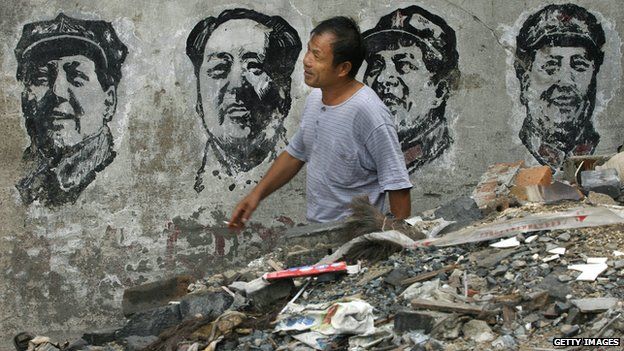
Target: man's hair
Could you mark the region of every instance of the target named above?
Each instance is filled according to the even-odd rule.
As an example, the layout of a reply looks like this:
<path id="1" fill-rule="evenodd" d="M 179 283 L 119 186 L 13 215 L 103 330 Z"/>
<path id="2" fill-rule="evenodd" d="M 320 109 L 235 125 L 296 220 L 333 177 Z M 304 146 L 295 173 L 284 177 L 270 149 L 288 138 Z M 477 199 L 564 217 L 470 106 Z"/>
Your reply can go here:
<path id="1" fill-rule="evenodd" d="M 206 44 L 214 30 L 222 24 L 230 20 L 241 19 L 251 20 L 261 24 L 271 29 L 268 35 L 268 46 L 264 62 L 265 70 L 275 80 L 277 84 L 284 85 L 290 84 L 290 78 L 301 50 L 301 43 L 297 31 L 279 16 L 270 16 L 248 9 L 237 8 L 230 10 L 225 10 L 216 17 L 209 17 L 197 23 L 189 35 L 186 46 L 186 53 L 194 65 L 194 73 L 197 78 L 202 63 Z"/>
<path id="2" fill-rule="evenodd" d="M 602 48 L 605 42 L 605 34 L 601 25 L 597 20 L 595 16 L 582 7 L 572 4 L 564 4 L 558 5 L 554 4 L 545 7 L 527 18 L 516 37 L 516 56 L 514 64 L 517 78 L 523 81 L 525 73 L 530 71 L 534 60 L 536 51 L 546 46 L 582 47 L 586 49 L 588 57 L 595 63 L 594 76 L 598 71 L 603 61 L 604 55 Z"/>
<path id="3" fill-rule="evenodd" d="M 401 47 L 417 46 L 421 51 L 423 62 L 429 72 L 433 73 L 432 80 L 435 84 L 445 79 L 450 87 L 455 86 L 455 81 L 459 78 L 458 61 L 459 56 L 456 47 L 456 38 L 455 31 L 448 25 L 444 19 L 416 5 L 408 7 L 396 10 L 389 14 L 382 17 L 374 28 L 367 30 L 362 34 L 367 50 L 367 62 L 369 62 L 373 55 L 380 50 L 395 50 Z"/>
<path id="4" fill-rule="evenodd" d="M 319 35 L 325 33 L 330 33 L 334 35 L 336 39 L 332 42 L 333 60 L 334 66 L 344 62 L 350 62 L 352 67 L 348 75 L 354 79 L 364 59 L 366 51 L 359 28 L 353 19 L 342 16 L 338 16 L 322 21 L 311 31 L 311 35 Z"/>

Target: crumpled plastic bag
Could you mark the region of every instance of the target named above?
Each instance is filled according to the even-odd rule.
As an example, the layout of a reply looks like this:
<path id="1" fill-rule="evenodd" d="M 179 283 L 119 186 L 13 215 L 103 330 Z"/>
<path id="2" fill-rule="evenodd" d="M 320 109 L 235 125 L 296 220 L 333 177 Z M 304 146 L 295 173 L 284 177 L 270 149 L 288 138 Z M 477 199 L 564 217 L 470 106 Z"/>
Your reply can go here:
<path id="1" fill-rule="evenodd" d="M 275 332 L 282 331 L 300 331 L 309 330 L 316 331 L 325 335 L 344 334 L 361 335 L 368 335 L 375 332 L 373 311 L 373 307 L 368 303 L 362 300 L 356 299 L 348 302 L 337 302 L 321 304 L 312 304 L 304 306 L 293 303 L 289 304 L 283 313 L 276 318 L 278 322 L 274 330 Z"/>

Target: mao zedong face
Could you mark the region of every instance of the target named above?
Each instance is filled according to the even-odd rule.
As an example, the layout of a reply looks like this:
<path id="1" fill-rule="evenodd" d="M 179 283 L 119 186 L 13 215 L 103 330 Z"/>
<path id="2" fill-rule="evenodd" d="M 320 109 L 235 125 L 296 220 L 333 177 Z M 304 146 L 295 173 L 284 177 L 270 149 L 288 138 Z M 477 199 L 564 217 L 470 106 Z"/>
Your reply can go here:
<path id="1" fill-rule="evenodd" d="M 533 116 L 537 125 L 545 130 L 549 130 L 554 134 L 564 135 L 574 129 L 574 125 L 583 124 L 588 122 L 581 119 L 589 119 L 592 115 L 585 113 L 590 101 L 590 88 L 595 69 L 594 62 L 588 56 L 585 48 L 579 47 L 545 46 L 535 52 L 535 58 L 528 75 L 526 97 L 528 113 Z"/>
<path id="2" fill-rule="evenodd" d="M 199 74 L 199 85 L 205 118 L 210 119 L 214 117 L 215 121 L 206 121 L 212 134 L 225 150 L 228 146 L 240 147 L 241 143 L 246 144 L 264 136 L 265 129 L 271 122 L 271 113 L 274 109 L 275 102 L 268 98 L 272 83 L 272 79 L 264 68 L 270 28 L 249 19 L 234 19 L 226 22 L 216 28 L 206 43 L 203 62 Z"/>
<path id="3" fill-rule="evenodd" d="M 91 137 L 97 135 L 104 124 L 111 118 L 115 103 L 115 90 L 114 85 L 104 89 L 100 83 L 96 71 L 96 64 L 90 59 L 82 55 L 55 57 L 34 62 L 26 71 L 22 97 L 24 113 L 28 124 L 34 128 L 34 141 L 42 152 L 48 153 L 48 157 L 58 158 L 66 151 L 75 147 Z"/>
<path id="4" fill-rule="evenodd" d="M 433 109 L 439 105 L 440 100 L 436 95 L 437 84 L 433 83 L 432 78 L 433 74 L 426 68 L 421 50 L 416 46 L 405 46 L 399 45 L 394 49 L 386 49 L 378 51 L 370 56 L 369 63 L 364 78 L 365 83 L 373 88 L 395 117 L 395 122 L 399 131 L 399 138 L 404 137 L 413 130 L 421 127 L 422 119 Z"/>

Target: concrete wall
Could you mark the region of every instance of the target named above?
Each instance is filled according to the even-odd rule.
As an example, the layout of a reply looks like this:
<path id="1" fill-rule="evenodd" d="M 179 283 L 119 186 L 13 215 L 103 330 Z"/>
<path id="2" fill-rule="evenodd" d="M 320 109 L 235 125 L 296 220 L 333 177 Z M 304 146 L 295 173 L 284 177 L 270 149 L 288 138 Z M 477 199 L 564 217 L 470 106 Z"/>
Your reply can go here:
<path id="1" fill-rule="evenodd" d="M 555 10 L 530 18 L 551 1 L 281 1 L 261 2 L 139 1 L 87 2 L 30 0 L 0 3 L 0 80 L 0 129 L 4 134 L 0 149 L 0 218 L 3 224 L 0 234 L 0 331 L 3 341 L 18 331 L 29 330 L 44 334 L 63 333 L 113 325 L 121 320 L 120 301 L 123 288 L 183 272 L 201 275 L 224 266 L 239 264 L 273 248 L 286 227 L 305 222 L 305 187 L 303 174 L 261 204 L 248 230 L 236 235 L 227 231 L 224 224 L 236 202 L 249 191 L 297 128 L 308 88 L 303 82 L 302 59 L 311 29 L 321 20 L 340 13 L 357 19 L 373 51 L 358 76 L 380 93 L 395 116 L 413 182 L 413 210 L 429 209 L 443 201 L 471 191 L 484 169 L 491 163 L 524 159 L 557 167 L 557 163 L 574 153 L 608 153 L 624 142 L 623 135 L 620 35 L 624 14 L 618 1 L 577 1 L 594 16 L 589 17 L 580 9 Z M 225 61 L 206 61 L 205 50 L 230 53 Z M 400 63 L 395 51 L 405 48 L 410 63 Z M 543 38 L 551 39 L 552 49 L 542 49 Z M 524 22 L 537 23 L 517 35 Z M 516 48 L 517 37 L 524 47 L 518 55 Z M 518 134 L 526 126 L 524 144 Z M 239 7 L 255 10 L 225 12 Z M 525 124 L 528 106 L 532 118 Z M 531 65 L 534 56 L 541 65 Z"/>

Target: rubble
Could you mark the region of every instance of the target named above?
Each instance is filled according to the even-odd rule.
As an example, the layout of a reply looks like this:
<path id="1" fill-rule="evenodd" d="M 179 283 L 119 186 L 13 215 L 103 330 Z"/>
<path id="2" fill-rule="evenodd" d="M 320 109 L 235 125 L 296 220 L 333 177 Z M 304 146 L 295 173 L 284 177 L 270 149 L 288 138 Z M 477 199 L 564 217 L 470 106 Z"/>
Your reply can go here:
<path id="1" fill-rule="evenodd" d="M 129 317 L 122 327 L 85 333 L 81 339 L 60 343 L 29 333 L 19 333 L 14 340 L 17 351 L 122 350 L 314 350 L 448 350 L 491 349 L 498 350 L 553 349 L 552 339 L 558 337 L 620 337 L 624 331 L 624 208 L 619 206 L 599 206 L 593 196 L 549 204 L 525 202 L 517 207 L 511 190 L 525 176 L 525 187 L 559 187 L 544 168 L 529 171 L 519 162 L 490 168 L 475 191 L 475 201 L 465 198 L 454 205 L 450 203 L 421 216 L 410 229 L 395 221 L 389 230 L 363 234 L 309 247 L 287 245 L 253 261 L 247 267 L 233 268 L 193 281 L 175 278 L 128 289 L 124 295 L 123 311 Z M 452 231 L 441 229 L 435 237 L 413 237 L 440 227 L 441 221 L 456 221 L 461 225 Z M 351 221 L 348 226 L 335 224 L 311 228 L 324 236 L 330 230 L 353 228 L 356 222 Z M 302 226 L 295 235 L 299 238 L 311 237 Z M 376 255 L 380 245 L 385 245 L 384 255 Z M 566 189 L 579 190 L 576 185 L 565 184 Z M 479 207 L 486 217 L 472 213 Z M 328 255 L 327 247 L 334 251 Z"/>
<path id="2" fill-rule="evenodd" d="M 592 191 L 605 194 L 615 199 L 619 197 L 621 193 L 620 188 L 621 186 L 619 177 L 617 171 L 614 169 L 603 169 L 605 170 L 585 171 L 581 172 L 581 185 L 588 191 Z"/>

